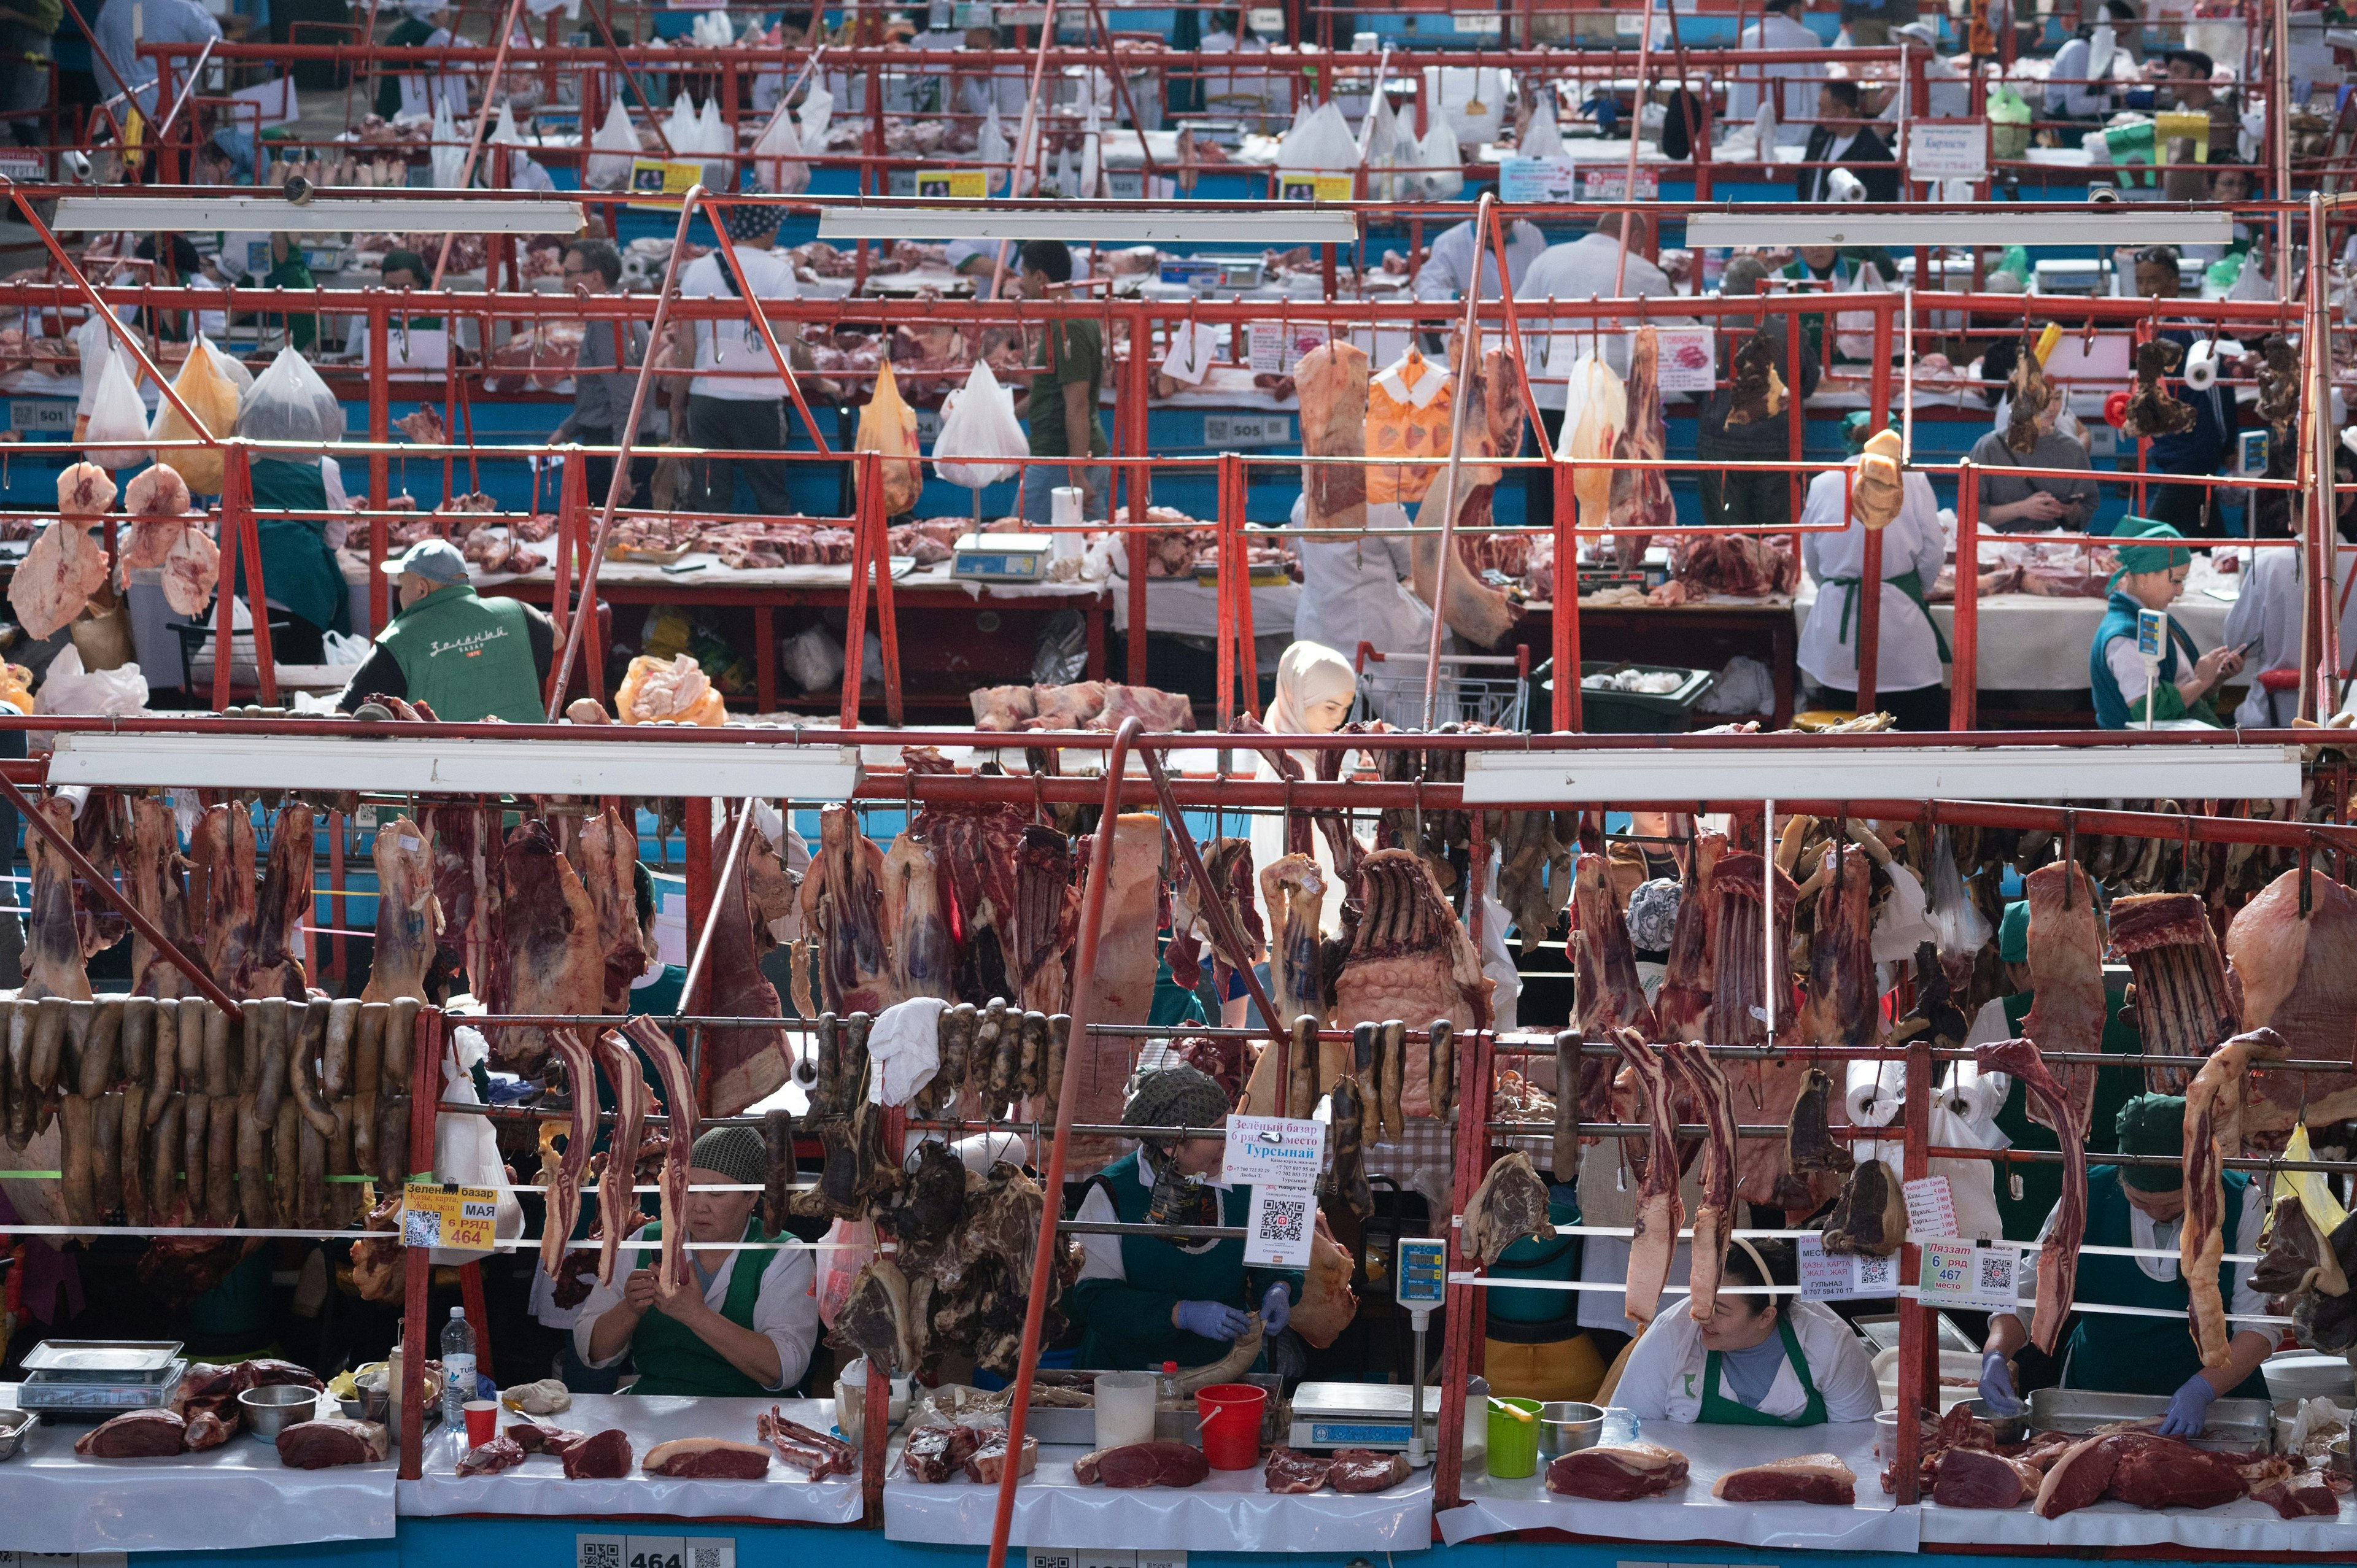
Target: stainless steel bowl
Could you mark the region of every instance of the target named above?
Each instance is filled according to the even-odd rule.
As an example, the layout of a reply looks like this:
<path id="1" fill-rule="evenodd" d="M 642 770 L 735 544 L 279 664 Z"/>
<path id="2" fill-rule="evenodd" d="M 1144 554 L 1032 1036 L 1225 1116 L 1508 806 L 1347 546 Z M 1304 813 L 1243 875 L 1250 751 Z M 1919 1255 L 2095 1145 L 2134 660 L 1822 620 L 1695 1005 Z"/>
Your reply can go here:
<path id="1" fill-rule="evenodd" d="M 1602 1407 L 1581 1402 L 1550 1402 L 1543 1404 L 1540 1411 L 1538 1444 L 1541 1455 L 1551 1457 L 1583 1450 L 1595 1445 L 1600 1439 L 1606 1413 Z"/>
<path id="2" fill-rule="evenodd" d="M 39 1423 L 38 1412 L 35 1411 L 0 1410 L 0 1462 L 16 1457 L 22 1450 Z"/>
<path id="3" fill-rule="evenodd" d="M 1976 1399 L 1964 1402 L 1964 1405 L 1973 1415 L 1989 1423 L 1994 1430 L 1996 1441 L 2001 1444 L 2018 1443 L 2026 1439 L 2029 1426 L 2029 1413 L 2026 1407 L 2007 1415 L 1995 1412 L 1986 1400 Z"/>
<path id="4" fill-rule="evenodd" d="M 2329 1445 L 2327 1458 L 2329 1467 L 2343 1475 L 2357 1474 L 2352 1468 L 2351 1442 L 2348 1437 L 2333 1440 Z"/>
<path id="5" fill-rule="evenodd" d="M 241 1411 L 248 1430 L 258 1439 L 274 1443 L 285 1426 L 315 1419 L 320 1391 L 299 1385 L 271 1385 L 243 1391 L 238 1395 Z"/>

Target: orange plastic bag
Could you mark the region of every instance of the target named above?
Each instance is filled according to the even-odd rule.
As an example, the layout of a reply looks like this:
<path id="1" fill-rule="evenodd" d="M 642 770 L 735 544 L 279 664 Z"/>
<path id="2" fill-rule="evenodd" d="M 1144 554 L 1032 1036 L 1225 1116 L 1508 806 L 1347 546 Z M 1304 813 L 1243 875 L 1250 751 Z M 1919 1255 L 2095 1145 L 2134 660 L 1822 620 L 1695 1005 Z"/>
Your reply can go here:
<path id="1" fill-rule="evenodd" d="M 201 432 L 193 429 L 168 399 L 160 403 L 148 435 L 155 441 L 195 440 L 209 435 L 224 437 L 236 433 L 240 403 L 240 389 L 224 370 L 216 349 L 201 335 L 192 347 L 172 385 L 175 392 L 206 428 Z M 220 494 L 224 483 L 224 460 L 220 448 L 165 450 L 157 459 L 177 470 L 193 493 L 202 495 Z"/>
<path id="2" fill-rule="evenodd" d="M 1412 347 L 1397 361 L 1369 380 L 1366 454 L 1371 458 L 1393 459 L 1427 456 L 1445 460 L 1448 450 L 1454 378 L 1433 366 Z M 1366 497 L 1370 503 L 1395 502 L 1408 505 L 1422 500 L 1438 471 L 1436 464 L 1410 467 L 1370 467 Z"/>
<path id="3" fill-rule="evenodd" d="M 721 692 L 712 685 L 693 656 L 683 653 L 669 660 L 643 656 L 633 658 L 615 698 L 616 714 L 625 725 L 665 721 L 716 727 L 725 723 L 725 702 Z"/>
<path id="4" fill-rule="evenodd" d="M 879 366 L 875 392 L 860 414 L 855 449 L 880 453 L 894 460 L 880 464 L 884 514 L 890 519 L 913 510 L 923 484 L 915 411 L 900 395 L 888 360 Z M 865 464 L 854 470 L 858 482 L 865 483 L 866 469 Z"/>

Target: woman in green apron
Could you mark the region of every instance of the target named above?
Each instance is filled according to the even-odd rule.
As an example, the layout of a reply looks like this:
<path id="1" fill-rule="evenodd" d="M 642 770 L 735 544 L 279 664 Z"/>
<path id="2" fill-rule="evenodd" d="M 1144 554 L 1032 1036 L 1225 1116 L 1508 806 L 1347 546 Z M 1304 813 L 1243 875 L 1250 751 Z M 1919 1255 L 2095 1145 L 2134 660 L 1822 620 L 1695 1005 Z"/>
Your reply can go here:
<path id="1" fill-rule="evenodd" d="M 1942 680 L 1950 651 L 1925 603 L 1926 586 L 1937 580 L 1947 549 L 1934 494 L 1925 475 L 1911 470 L 1903 475 L 1901 509 L 1881 533 L 1878 634 L 1876 653 L 1876 707 L 1892 714 L 1903 730 L 1944 730 L 1948 725 L 1948 703 Z M 1818 590 L 1799 639 L 1796 662 L 1812 684 L 1809 700 L 1819 708 L 1851 712 L 1857 703 L 1862 581 L 1867 530 L 1851 510 L 1856 475 L 1846 466 L 1817 475 L 1806 491 L 1801 525 L 1811 529 L 1803 542 L 1803 564 Z M 1845 437 L 1858 453 L 1867 436 L 1863 418 L 1846 424 Z"/>
<path id="2" fill-rule="evenodd" d="M 1798 1279 L 1795 1254 L 1789 1241 L 1752 1241 L 1738 1237 L 1726 1254 L 1719 1293 L 1708 1318 L 1697 1322 L 1682 1294 L 1664 1297 L 1652 1322 L 1630 1350 L 1609 1403 L 1628 1408 L 1640 1418 L 1685 1423 L 1799 1427 L 1870 1420 L 1879 1408 L 1878 1388 L 1862 1341 L 1844 1321 L 1820 1303 L 1801 1301 L 1789 1293 Z"/>
<path id="3" fill-rule="evenodd" d="M 2100 1165 L 2090 1168 L 2083 1241 L 2087 1247 L 2134 1249 L 2138 1255 L 2083 1251 L 2072 1294 L 2078 1303 L 2158 1310 L 2169 1316 L 2079 1313 L 2061 1346 L 2062 1387 L 2170 1397 L 2160 1432 L 2169 1435 L 2198 1436 L 2217 1397 L 2266 1398 L 2258 1367 L 2275 1347 L 2273 1335 L 2246 1327 L 2232 1334 L 2226 1364 L 2206 1369 L 2187 1324 L 2190 1295 L 2177 1262 L 2186 1202 L 2180 1165 L 2186 1101 L 2181 1097 L 2145 1094 L 2126 1101 L 2115 1120 L 2121 1154 L 2165 1156 L 2167 1163 Z M 2222 1176 L 2222 1235 L 2226 1255 L 2255 1253 L 2265 1209 L 2264 1189 L 2237 1171 Z M 2018 1397 L 2005 1362 L 2029 1337 L 2018 1314 L 1992 1315 L 1981 1380 L 1982 1393 L 2001 1410 L 2017 1405 Z M 2221 1263 L 2219 1287 L 2232 1318 L 2260 1317 L 2266 1307 L 2249 1282 L 2255 1263 Z M 2036 1252 L 2024 1254 L 2018 1294 L 2035 1296 Z"/>
<path id="4" fill-rule="evenodd" d="M 1157 1370 L 1168 1361 L 1187 1369 L 1222 1359 L 1256 1320 L 1269 1336 L 1283 1330 L 1302 1284 L 1300 1272 L 1245 1266 L 1243 1240 L 1189 1240 L 1135 1235 L 1082 1234 L 1085 1263 L 1074 1294 L 1074 1312 L 1084 1328 L 1077 1364 L 1089 1369 Z M 1243 1227 L 1252 1213 L 1252 1188 L 1217 1181 L 1223 1161 L 1223 1136 L 1214 1134 L 1179 1140 L 1153 1136 L 1094 1177 L 1075 1218 L 1085 1221 Z M 1219 1128 L 1231 1108 L 1216 1080 L 1193 1067 L 1179 1066 L 1146 1075 L 1124 1112 L 1125 1126 Z"/>
<path id="5" fill-rule="evenodd" d="M 592 1368 L 613 1366 L 628 1354 L 640 1377 L 625 1392 L 647 1395 L 762 1396 L 779 1393 L 803 1380 L 819 1329 L 812 1255 L 799 1247 L 771 1249 L 757 1245 L 770 1240 L 753 1214 L 767 1174 L 767 1152 L 759 1131 L 742 1125 L 713 1129 L 696 1139 L 693 1148 L 686 1228 L 693 1242 L 757 1244 L 729 1251 L 688 1250 L 693 1284 L 674 1285 L 659 1279 L 660 1222 L 640 1230 L 637 1269 L 617 1286 L 594 1287 L 574 1327 L 576 1354 Z M 720 1187 L 746 1187 L 737 1191 L 695 1190 Z"/>
<path id="6" fill-rule="evenodd" d="M 350 630 L 349 594 L 337 555 L 328 543 L 321 518 L 330 511 L 320 458 L 255 457 L 250 467 L 253 504 L 257 511 L 282 510 L 306 514 L 289 518 L 258 517 L 255 522 L 266 603 L 282 608 L 292 624 L 274 638 L 273 659 L 284 664 L 324 663 L 324 632 Z M 231 592 L 243 597 L 242 560 L 226 544 L 224 553 L 231 555 Z"/>
<path id="7" fill-rule="evenodd" d="M 2222 728 L 2210 699 L 2222 682 L 2240 672 L 2244 660 L 2237 650 L 2222 647 L 2201 654 L 2177 618 L 2168 618 L 2168 635 L 2155 675 L 2150 678 L 2137 647 L 2137 622 L 2140 610 L 2165 611 L 2181 594 L 2190 565 L 2190 550 L 2167 542 L 2183 538 L 2171 524 L 2129 516 L 2112 536 L 2119 566 L 2111 579 L 2106 612 L 2091 643 L 2089 660 L 2091 686 L 2098 728 L 2121 729 L 2143 723 L 2150 686 L 2151 716 L 2157 723 L 2188 719 Z"/>

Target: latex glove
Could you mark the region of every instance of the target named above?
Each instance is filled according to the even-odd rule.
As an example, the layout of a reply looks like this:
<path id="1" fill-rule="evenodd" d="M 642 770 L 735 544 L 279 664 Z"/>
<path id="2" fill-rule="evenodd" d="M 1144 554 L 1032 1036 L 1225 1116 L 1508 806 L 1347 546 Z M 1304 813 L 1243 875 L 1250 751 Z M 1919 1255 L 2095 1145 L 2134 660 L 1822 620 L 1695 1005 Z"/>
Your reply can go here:
<path id="1" fill-rule="evenodd" d="M 1270 1286 L 1265 1296 L 1261 1315 L 1266 1333 L 1273 1335 L 1282 1331 L 1289 1321 L 1291 1304 L 1289 1287 L 1281 1282 Z"/>
<path id="2" fill-rule="evenodd" d="M 1996 1413 L 2009 1415 L 2020 1412 L 2022 1407 L 2007 1364 L 2006 1354 L 2001 1351 L 1989 1351 L 1984 1356 L 1978 1391 Z"/>
<path id="3" fill-rule="evenodd" d="M 2176 1391 L 2158 1429 L 2161 1435 L 2190 1438 L 2200 1435 L 2205 1427 L 2207 1411 L 2217 1396 L 2217 1391 L 2205 1376 L 2197 1373 Z"/>
<path id="4" fill-rule="evenodd" d="M 1178 1302 L 1174 1314 L 1175 1324 L 1180 1329 L 1207 1339 L 1233 1340 L 1244 1332 L 1253 1321 L 1253 1315 L 1223 1303 L 1199 1300 Z"/>

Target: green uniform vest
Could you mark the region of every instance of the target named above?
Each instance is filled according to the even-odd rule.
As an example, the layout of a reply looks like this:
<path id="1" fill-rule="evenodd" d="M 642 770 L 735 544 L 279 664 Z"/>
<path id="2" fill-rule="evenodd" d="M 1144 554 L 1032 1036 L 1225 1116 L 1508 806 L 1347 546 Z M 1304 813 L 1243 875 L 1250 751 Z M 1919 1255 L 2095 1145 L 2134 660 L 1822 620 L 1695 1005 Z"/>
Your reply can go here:
<path id="1" fill-rule="evenodd" d="M 1268 1283 L 1289 1280 L 1297 1301 L 1301 1276 L 1296 1272 L 1246 1268 L 1242 1238 L 1185 1243 L 1145 1235 L 1118 1238 L 1125 1281 L 1083 1280 L 1074 1289 L 1074 1314 L 1084 1325 L 1076 1364 L 1089 1369 L 1158 1369 L 1166 1359 L 1186 1369 L 1216 1361 L 1232 1352 L 1233 1345 L 1180 1330 L 1171 1321 L 1172 1310 L 1180 1300 L 1211 1300 L 1257 1312 Z M 1123 1223 L 1143 1223 L 1147 1218 L 1151 1185 L 1140 1179 L 1139 1155 L 1134 1152 L 1103 1169 L 1099 1177 Z M 1251 1188 L 1236 1185 L 1221 1193 L 1221 1225 L 1246 1226 L 1251 1211 Z"/>
<path id="2" fill-rule="evenodd" d="M 456 724 L 494 718 L 511 723 L 538 723 L 544 717 L 539 678 L 531 648 L 528 618 L 522 602 L 505 597 L 482 598 L 468 585 L 455 583 L 404 608 L 377 639 L 400 665 L 411 702 L 426 701 L 440 719 Z"/>
<path id="3" fill-rule="evenodd" d="M 1715 1350 L 1706 1354 L 1704 1383 L 1696 1423 L 1768 1426 L 1792 1428 L 1825 1424 L 1828 1412 L 1787 1314 L 1780 1312 L 1777 1327 L 1788 1361 L 1793 1368 L 1805 1397 L 1804 1408 L 1790 1418 L 1767 1414 L 1719 1393 L 1722 1355 Z"/>
<path id="4" fill-rule="evenodd" d="M 2124 729 L 2142 715 L 2143 693 L 2130 699 L 2112 674 L 2104 653 L 2109 641 L 2124 637 L 2132 639 L 2136 636 L 2138 612 L 2143 607 L 2127 595 L 2115 589 L 2108 596 L 2106 612 L 2091 643 L 2089 660 L 2091 687 L 2098 728 Z M 2180 652 L 2188 661 L 2198 661 L 2199 650 L 2176 618 L 2169 618 L 2169 643 L 2158 664 L 2158 684 L 2153 694 L 2155 721 L 2190 717 L 2218 727 L 2222 726 L 2208 697 L 2188 707 L 2175 688 Z"/>
<path id="5" fill-rule="evenodd" d="M 2165 1396 L 2173 1394 L 2203 1367 L 2186 1316 L 2190 1296 L 2183 1276 L 2165 1282 L 2151 1279 L 2131 1256 L 2082 1253 L 2073 1294 L 2082 1302 L 2158 1309 L 2173 1314 L 2167 1317 L 2079 1313 L 2065 1345 L 2064 1386 L 2111 1392 Z M 2087 1246 L 2125 1247 L 2133 1245 L 2119 1166 L 2098 1165 L 2088 1172 L 2089 1201 L 2084 1240 Z M 2248 1177 L 2236 1171 L 2222 1173 L 2222 1234 L 2227 1254 L 2240 1251 L 2238 1230 Z M 2255 1371 L 2230 1397 L 2266 1398 L 2264 1380 Z M 2232 1297 L 2233 1264 L 2220 1264 L 2221 1294 Z"/>
<path id="6" fill-rule="evenodd" d="M 730 1397 L 764 1397 L 777 1391 L 760 1386 L 690 1329 L 655 1306 L 649 1309 L 639 1324 L 631 1340 L 632 1361 L 640 1378 L 625 1391 L 631 1394 Z M 769 1258 L 767 1253 L 738 1251 L 720 1315 L 731 1323 L 749 1331 Z M 757 1218 L 748 1219 L 744 1240 L 749 1242 L 768 1241 Z M 638 1255 L 638 1268 L 660 1267 L 660 1251 L 642 1249 Z M 661 1241 L 661 1221 L 654 1221 L 640 1233 L 647 1241 Z"/>
<path id="7" fill-rule="evenodd" d="M 350 629 L 349 596 L 339 564 L 318 521 L 284 519 L 256 519 L 265 596 L 315 627 L 342 632 Z M 251 463 L 253 499 L 256 508 L 281 508 L 324 515 L 328 509 L 319 461 L 257 458 Z M 232 557 L 231 593 L 243 595 L 242 559 L 224 542 L 224 550 Z"/>

